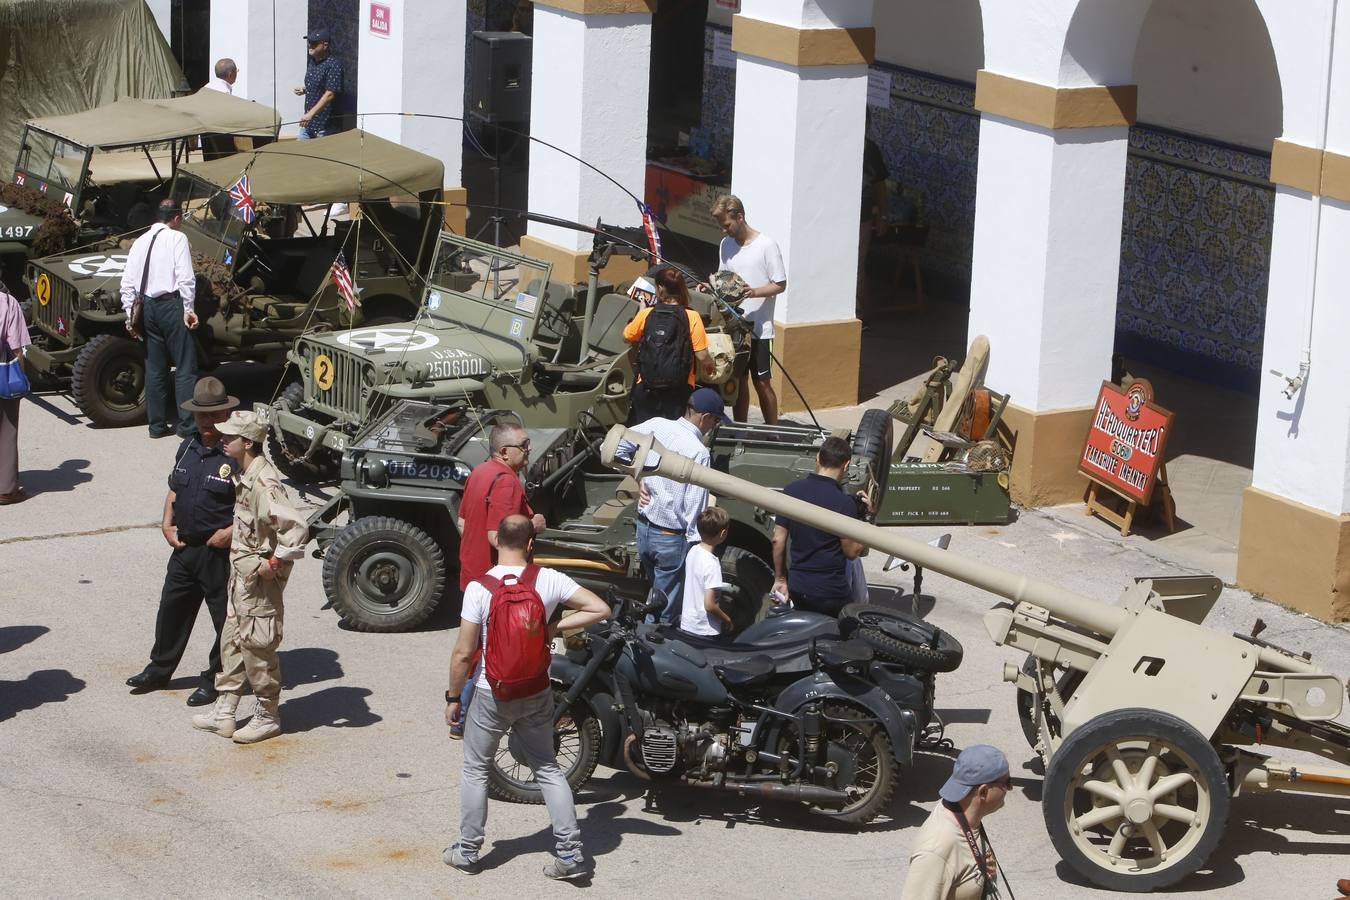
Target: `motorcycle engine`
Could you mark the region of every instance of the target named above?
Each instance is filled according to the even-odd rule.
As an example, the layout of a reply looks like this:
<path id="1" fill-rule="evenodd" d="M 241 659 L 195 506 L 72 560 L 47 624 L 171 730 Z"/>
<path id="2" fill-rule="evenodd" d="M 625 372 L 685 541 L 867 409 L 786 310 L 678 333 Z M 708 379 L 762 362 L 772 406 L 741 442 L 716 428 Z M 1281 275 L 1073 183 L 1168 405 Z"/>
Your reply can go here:
<path id="1" fill-rule="evenodd" d="M 650 773 L 662 775 L 674 772 L 681 774 L 697 767 L 703 776 L 725 770 L 731 737 L 727 730 L 712 722 L 695 724 L 684 720 L 673 723 L 650 719 L 644 728 L 641 749 L 643 765 Z"/>

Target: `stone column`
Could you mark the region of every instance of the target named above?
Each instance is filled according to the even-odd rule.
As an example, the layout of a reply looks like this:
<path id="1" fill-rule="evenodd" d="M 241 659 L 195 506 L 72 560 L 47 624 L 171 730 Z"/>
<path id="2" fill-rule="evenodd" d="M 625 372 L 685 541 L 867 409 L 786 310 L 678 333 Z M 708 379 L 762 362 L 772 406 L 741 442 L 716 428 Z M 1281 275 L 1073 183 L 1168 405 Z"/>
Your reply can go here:
<path id="1" fill-rule="evenodd" d="M 445 166 L 446 196 L 446 224 L 453 231 L 464 234 L 467 196 L 462 184 L 462 122 L 466 9 L 465 0 L 442 0 L 434 4 L 403 0 L 361 0 L 359 15 L 360 86 L 358 92 L 357 122 L 359 128 L 442 160 Z M 400 111 L 448 118 L 399 116 Z"/>
<path id="2" fill-rule="evenodd" d="M 295 95 L 292 89 L 303 86 L 306 61 L 307 4 L 297 2 L 274 2 L 270 0 L 211 0 L 210 64 L 222 57 L 233 58 L 240 69 L 233 94 L 276 108 L 285 123 L 296 123 L 303 113 L 303 98 Z M 282 137 L 295 137 L 299 130 L 295 124 L 282 127 Z"/>
<path id="3" fill-rule="evenodd" d="M 1348 127 L 1342 152 L 1277 140 L 1272 156 L 1271 177 L 1277 187 L 1262 366 L 1296 378 L 1305 347 L 1310 363 L 1304 383 L 1286 394 L 1290 387 L 1284 379 L 1267 375 L 1261 383 L 1253 479 L 1243 498 L 1237 577 L 1240 586 L 1332 622 L 1350 619 L 1350 401 L 1350 354 L 1345 353 L 1345 336 L 1350 333 L 1350 259 L 1344 251 L 1350 240 L 1350 131 Z M 1316 244 L 1316 267 L 1310 251 Z"/>
<path id="4" fill-rule="evenodd" d="M 738 54 L 732 189 L 745 205 L 747 222 L 779 243 L 788 275 L 787 289 L 776 298 L 773 351 L 783 365 L 775 367 L 773 383 L 782 412 L 803 409 L 802 399 L 782 375 L 786 368 L 812 408 L 856 404 L 861 326 L 854 313 L 867 75 L 875 46 L 871 2 L 783 2 L 779 0 L 747 0 L 733 21 L 732 48 Z"/>
<path id="5" fill-rule="evenodd" d="M 1026 505 L 1047 505 L 1080 499 L 1085 483 L 1075 470 L 1099 385 L 1109 377 L 1114 338 L 1128 127 L 1135 119 L 1136 91 L 1133 86 L 1056 88 L 981 70 L 977 76 L 976 105 L 981 114 L 969 335 L 986 334 L 992 347 L 986 384 L 1012 397 L 1004 418 L 1017 433 L 1012 476 L 1013 499 Z"/>
<path id="6" fill-rule="evenodd" d="M 531 114 L 531 135 L 567 151 L 593 168 L 538 143 L 530 144 L 529 210 L 590 225 L 599 218 L 609 225 L 633 226 L 641 223 L 636 201 L 606 179 L 606 175 L 640 198 L 645 182 L 651 23 L 656 0 L 536 0 L 534 13 Z M 520 246 L 523 252 L 552 262 L 554 281 L 579 282 L 587 278 L 586 260 L 593 238 L 587 233 L 531 222 Z M 615 281 L 643 272 L 648 265 L 615 256 L 605 275 Z"/>

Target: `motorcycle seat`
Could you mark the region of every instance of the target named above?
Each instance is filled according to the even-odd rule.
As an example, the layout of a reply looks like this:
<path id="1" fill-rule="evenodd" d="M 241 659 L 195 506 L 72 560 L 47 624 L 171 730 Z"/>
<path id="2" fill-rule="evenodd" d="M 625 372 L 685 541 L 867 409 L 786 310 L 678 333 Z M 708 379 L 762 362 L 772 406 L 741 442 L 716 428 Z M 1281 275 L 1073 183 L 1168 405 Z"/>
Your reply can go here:
<path id="1" fill-rule="evenodd" d="M 775 672 L 774 661 L 765 655 L 757 655 L 739 659 L 714 666 L 714 672 L 728 687 L 735 688 L 747 687 L 768 680 Z"/>

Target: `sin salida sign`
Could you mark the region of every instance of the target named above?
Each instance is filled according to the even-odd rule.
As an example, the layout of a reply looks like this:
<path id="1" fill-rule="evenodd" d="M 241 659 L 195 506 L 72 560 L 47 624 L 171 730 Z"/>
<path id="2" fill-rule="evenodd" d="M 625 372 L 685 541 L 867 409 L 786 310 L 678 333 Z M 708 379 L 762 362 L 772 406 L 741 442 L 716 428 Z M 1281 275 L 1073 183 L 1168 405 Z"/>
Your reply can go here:
<path id="1" fill-rule="evenodd" d="M 1105 485 L 1115 492 L 1142 505 L 1149 503 L 1173 423 L 1173 413 L 1153 404 L 1151 384 L 1141 379 L 1124 388 L 1109 382 L 1102 384 L 1079 464 L 1079 471 Z"/>

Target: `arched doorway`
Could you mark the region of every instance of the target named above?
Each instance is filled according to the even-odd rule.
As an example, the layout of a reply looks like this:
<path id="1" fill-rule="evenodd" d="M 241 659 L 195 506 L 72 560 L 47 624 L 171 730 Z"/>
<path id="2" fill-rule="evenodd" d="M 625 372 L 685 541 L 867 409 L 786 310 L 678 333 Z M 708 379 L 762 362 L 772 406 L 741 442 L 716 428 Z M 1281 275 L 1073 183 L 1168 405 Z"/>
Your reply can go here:
<path id="1" fill-rule="evenodd" d="M 1242 491 L 1250 482 L 1254 448 L 1275 194 L 1269 179 L 1270 149 L 1282 130 L 1282 95 L 1275 55 L 1263 16 L 1253 0 L 1153 0 L 1139 32 L 1132 69 L 1138 89 L 1138 123 L 1130 129 L 1116 311 L 1115 370 L 1152 379 L 1159 403 L 1178 414 L 1168 449 L 1168 468 L 1180 515 L 1224 555 L 1218 574 L 1232 581 L 1228 549 L 1236 550 Z"/>
<path id="2" fill-rule="evenodd" d="M 914 0 L 875 4 L 876 60 L 870 70 L 868 136 L 880 147 L 890 176 L 889 218 L 895 225 L 886 236 L 875 238 L 865 265 L 870 301 L 863 339 L 859 392 L 863 400 L 929 367 L 935 354 L 963 359 L 967 341 L 980 117 L 974 106 L 975 78 L 984 61 L 983 21 L 978 0 L 951 0 L 940 5 Z"/>

